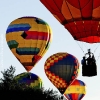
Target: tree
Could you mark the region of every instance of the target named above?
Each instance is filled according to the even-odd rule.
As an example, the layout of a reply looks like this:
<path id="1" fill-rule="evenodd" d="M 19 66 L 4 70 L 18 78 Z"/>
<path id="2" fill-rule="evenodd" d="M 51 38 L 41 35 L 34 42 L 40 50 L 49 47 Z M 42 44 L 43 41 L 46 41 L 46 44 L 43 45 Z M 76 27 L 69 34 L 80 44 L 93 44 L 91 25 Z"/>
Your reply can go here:
<path id="1" fill-rule="evenodd" d="M 2 75 L 3 73 L 3 78 L 0 79 L 1 83 L 0 83 L 2 87 L 0 89 L 10 90 L 10 89 L 12 85 L 11 84 L 13 81 L 15 69 L 12 65 L 9 69 L 5 70 L 3 71 L 5 72 L 1 71 Z"/>
<path id="2" fill-rule="evenodd" d="M 15 67 L 11 66 L 10 67 L 10 68 L 6 70 L 0 72 L 3 74 L 3 78 L 0 79 L 0 96 L 5 100 L 6 98 L 10 100 L 18 99 L 21 100 L 19 99 L 26 100 L 62 100 L 57 98 L 61 97 L 59 96 L 61 95 L 56 94 L 58 93 L 57 91 L 53 91 L 53 89 L 48 89 L 48 90 L 43 88 L 41 89 L 34 89 L 30 87 L 26 86 L 26 84 L 20 84 L 14 79 L 15 75 L 14 76 L 15 71 Z"/>

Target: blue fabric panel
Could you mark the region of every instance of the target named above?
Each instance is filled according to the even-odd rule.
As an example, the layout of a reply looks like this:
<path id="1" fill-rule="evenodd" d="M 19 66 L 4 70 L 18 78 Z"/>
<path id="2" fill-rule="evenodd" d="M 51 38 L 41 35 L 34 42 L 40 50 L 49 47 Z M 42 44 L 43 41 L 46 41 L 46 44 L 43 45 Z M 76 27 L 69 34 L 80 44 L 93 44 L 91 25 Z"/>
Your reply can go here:
<path id="1" fill-rule="evenodd" d="M 27 31 L 32 27 L 28 24 L 13 24 L 15 25 L 10 25 L 7 30 L 6 33 L 6 34 L 10 32 L 25 31 Z"/>

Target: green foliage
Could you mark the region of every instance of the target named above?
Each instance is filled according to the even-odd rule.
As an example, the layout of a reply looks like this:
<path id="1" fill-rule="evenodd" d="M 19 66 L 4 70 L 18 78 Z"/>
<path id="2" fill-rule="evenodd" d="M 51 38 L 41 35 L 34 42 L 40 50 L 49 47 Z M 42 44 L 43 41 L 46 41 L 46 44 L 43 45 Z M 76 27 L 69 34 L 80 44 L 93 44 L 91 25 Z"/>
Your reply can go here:
<path id="1" fill-rule="evenodd" d="M 40 89 L 34 89 L 30 87 L 29 88 L 26 84 L 22 83 L 24 84 L 19 84 L 14 78 L 15 69 L 12 65 L 9 69 L 3 71 L 5 72 L 2 72 L 1 70 L 2 75 L 3 73 L 3 78 L 0 79 L 0 95 L 2 99 L 3 97 L 3 100 L 6 100 L 6 98 L 10 100 L 16 100 L 14 99 L 18 100 L 16 99 L 21 100 L 60 100 L 62 99 L 57 99 L 61 96 L 56 93 L 58 93 L 57 91 L 53 91 L 53 89 L 49 89 L 47 91 L 47 89 L 45 90 L 44 88 Z"/>

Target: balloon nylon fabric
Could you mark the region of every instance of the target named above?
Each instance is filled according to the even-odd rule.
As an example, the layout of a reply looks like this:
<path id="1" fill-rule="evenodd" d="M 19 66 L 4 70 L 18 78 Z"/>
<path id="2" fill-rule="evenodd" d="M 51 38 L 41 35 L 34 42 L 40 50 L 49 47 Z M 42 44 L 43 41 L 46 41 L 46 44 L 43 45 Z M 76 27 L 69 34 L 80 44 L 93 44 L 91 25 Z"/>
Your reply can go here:
<path id="1" fill-rule="evenodd" d="M 68 30 L 75 40 L 89 43 L 96 43 L 100 42 L 100 1 L 98 0 L 40 0 L 43 5 L 47 8 L 58 21 Z"/>
<path id="2" fill-rule="evenodd" d="M 42 88 L 43 83 L 40 77 L 33 73 L 28 72 L 30 73 L 25 72 L 20 74 L 19 73 L 16 77 L 15 75 L 15 80 L 16 80 L 20 83 L 24 83 L 29 86 L 36 89 L 38 88 L 38 89 Z"/>
<path id="3" fill-rule="evenodd" d="M 19 18 L 11 22 L 7 29 L 6 33 L 6 37 L 7 43 L 10 49 L 15 56 L 24 67 L 27 71 L 30 71 L 35 65 L 42 57 L 46 52 L 48 49 L 50 45 L 52 32 L 50 26 L 44 21 L 43 20 L 36 17 L 23 17 Z"/>
<path id="4" fill-rule="evenodd" d="M 58 53 L 51 55 L 46 61 L 44 67 L 45 72 L 50 81 L 55 85 L 60 92 L 61 93 L 63 94 L 68 86 L 69 86 L 78 75 L 79 65 L 78 61 L 75 57 L 70 54 L 64 53 Z"/>
<path id="5" fill-rule="evenodd" d="M 64 94 L 65 97 L 69 100 L 80 100 L 85 96 L 86 92 L 86 87 L 85 89 L 86 86 L 84 82 L 80 80 L 76 79 L 75 79 L 73 83 L 67 88 Z"/>

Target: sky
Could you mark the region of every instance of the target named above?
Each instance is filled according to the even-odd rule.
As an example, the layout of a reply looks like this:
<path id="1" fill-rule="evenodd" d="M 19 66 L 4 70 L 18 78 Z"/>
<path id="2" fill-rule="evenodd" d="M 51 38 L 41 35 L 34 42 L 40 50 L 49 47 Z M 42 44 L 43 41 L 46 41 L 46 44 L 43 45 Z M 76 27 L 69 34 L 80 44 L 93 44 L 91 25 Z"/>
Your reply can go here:
<path id="1" fill-rule="evenodd" d="M 40 1 L 41 0 L 0 0 L 0 39 L 0 71 L 3 71 L 11 66 L 11 65 L 15 67 L 16 69 L 16 70 L 15 74 L 17 75 L 21 73 L 26 72 L 25 68 L 21 65 L 21 64 L 12 53 L 8 47 L 5 36 L 6 30 L 9 24 L 14 20 L 20 17 L 27 16 L 32 16 L 40 18 L 47 22 L 50 26 L 51 27 L 53 36 L 52 37 L 52 41 L 50 46 L 48 50 L 44 56 L 43 57 L 30 72 L 33 73 L 38 74 L 36 75 L 40 76 L 43 81 L 44 87 L 47 89 L 52 88 L 57 91 L 58 91 L 54 85 L 50 82 L 46 75 L 44 71 L 44 64 L 47 58 L 52 55 L 59 52 L 66 52 L 75 56 L 78 60 L 80 64 L 80 72 L 77 78 L 78 79 L 83 81 L 86 85 L 86 94 L 83 98 L 82 100 L 99 100 L 100 98 L 100 94 L 99 96 L 100 90 L 100 84 L 99 86 L 100 79 L 100 75 L 99 71 L 100 69 L 99 65 L 100 67 L 99 61 L 100 63 L 100 59 L 98 59 L 98 56 L 100 56 L 100 51 L 99 53 L 100 48 L 99 44 L 93 44 L 83 43 L 75 41 L 73 37 L 70 34 L 54 17 L 43 5 Z M 97 60 L 97 76 L 91 77 L 83 77 L 82 74 L 81 60 L 88 48 L 92 48 L 93 53 L 95 49 L 97 51 L 94 53 Z M 2 75 L 0 72 L 0 77 L 2 77 Z M 82 50 L 80 47 L 80 45 L 83 49 L 83 51 Z M 82 52 L 84 51 L 84 53 Z"/>

